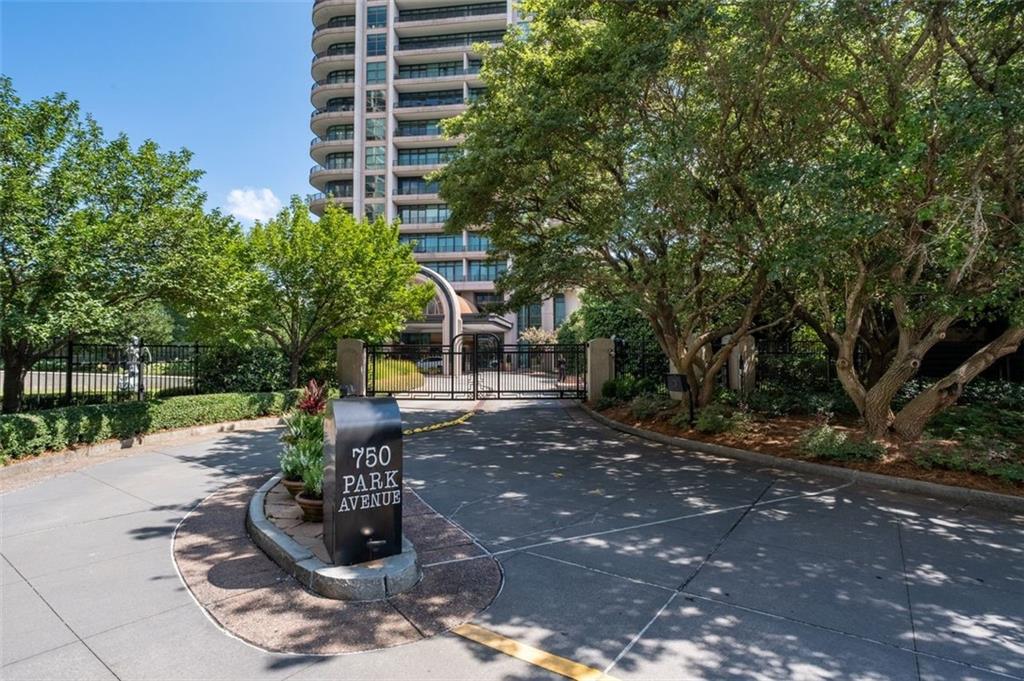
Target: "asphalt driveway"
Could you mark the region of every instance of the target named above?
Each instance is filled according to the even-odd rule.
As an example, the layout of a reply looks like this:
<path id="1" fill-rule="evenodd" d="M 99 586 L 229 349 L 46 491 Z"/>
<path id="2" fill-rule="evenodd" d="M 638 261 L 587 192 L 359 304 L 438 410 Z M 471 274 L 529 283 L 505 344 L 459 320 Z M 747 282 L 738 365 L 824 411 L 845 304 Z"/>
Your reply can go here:
<path id="1" fill-rule="evenodd" d="M 496 600 L 473 622 L 489 630 L 623 679 L 1024 679 L 1024 518 L 773 470 L 674 449 L 610 431 L 564 402 L 494 402 L 465 426 L 413 436 L 406 443 L 406 482 L 437 510 L 455 520 L 501 562 L 506 583 Z M 162 447 L 53 478 L 0 496 L 0 553 L 3 559 L 0 623 L 0 678 L 360 678 L 529 679 L 554 677 L 534 666 L 450 634 L 403 647 L 333 658 L 277 655 L 260 651 L 220 631 L 193 602 L 174 570 L 169 545 L 174 527 L 196 502 L 237 477 L 274 468 L 276 432 L 245 432 Z M 407 420 L 418 425 L 461 413 L 465 403 L 403 403 Z"/>

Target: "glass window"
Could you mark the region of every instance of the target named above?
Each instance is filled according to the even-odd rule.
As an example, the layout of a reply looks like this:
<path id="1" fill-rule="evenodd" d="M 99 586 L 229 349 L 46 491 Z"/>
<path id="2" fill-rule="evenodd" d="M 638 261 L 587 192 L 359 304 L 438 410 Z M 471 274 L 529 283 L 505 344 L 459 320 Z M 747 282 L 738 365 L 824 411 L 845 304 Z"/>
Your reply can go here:
<path id="1" fill-rule="evenodd" d="M 386 93 L 382 90 L 372 90 L 366 92 L 366 111 L 371 113 L 380 112 L 384 112 L 386 109 Z"/>
<path id="2" fill-rule="evenodd" d="M 351 197 L 353 194 L 353 184 L 351 180 L 344 180 L 340 181 L 333 181 L 326 183 L 324 193 L 329 196 L 336 197 Z"/>
<path id="3" fill-rule="evenodd" d="M 418 253 L 459 252 L 463 251 L 462 239 L 460 235 L 442 234 L 417 234 L 413 235 L 404 235 L 400 236 L 400 242 L 412 244 L 414 252 Z"/>
<path id="4" fill-rule="evenodd" d="M 460 153 L 458 147 L 427 147 L 429 148 L 407 149 L 403 149 L 399 150 L 398 165 L 406 166 L 411 165 L 436 165 L 446 163 L 455 158 Z"/>
<path id="5" fill-rule="evenodd" d="M 400 65 L 398 71 L 397 76 L 399 79 L 435 77 L 457 75 L 463 73 L 463 65 L 461 61 L 446 61 L 433 63 L 406 65 Z"/>
<path id="6" fill-rule="evenodd" d="M 441 135 L 442 131 L 440 125 L 442 119 L 399 121 L 396 132 L 396 136 L 432 136 Z"/>
<path id="7" fill-rule="evenodd" d="M 366 39 L 366 56 L 381 56 L 386 54 L 387 38 L 386 34 L 376 34 L 368 35 Z"/>
<path id="8" fill-rule="evenodd" d="M 475 102 L 486 94 L 487 88 L 485 87 L 471 87 L 469 90 L 469 102 Z"/>
<path id="9" fill-rule="evenodd" d="M 488 251 L 491 245 L 489 237 L 471 232 L 468 235 L 468 250 L 473 251 Z"/>
<path id="10" fill-rule="evenodd" d="M 384 204 L 375 203 L 370 204 L 366 204 L 364 210 L 365 217 L 369 220 L 373 220 L 385 214 Z"/>
<path id="11" fill-rule="evenodd" d="M 366 149 L 365 155 L 366 161 L 365 167 L 370 169 L 383 168 L 385 164 L 385 155 L 386 153 L 384 147 L 370 147 Z"/>
<path id="12" fill-rule="evenodd" d="M 354 82 L 355 78 L 354 74 L 354 70 L 336 70 L 329 73 L 326 79 L 326 83 L 331 84 L 345 83 Z"/>
<path id="13" fill-rule="evenodd" d="M 344 42 L 342 43 L 334 43 L 329 46 L 326 52 L 329 55 L 350 55 L 354 54 L 355 48 L 355 42 Z"/>
<path id="14" fill-rule="evenodd" d="M 479 292 L 474 294 L 474 300 L 479 310 L 484 311 L 490 309 L 499 308 L 503 305 L 504 301 L 503 297 L 499 294 L 495 293 L 487 293 Z"/>
<path id="15" fill-rule="evenodd" d="M 398 22 L 433 20 L 448 18 L 476 16 L 491 14 L 504 14 L 506 10 L 506 2 L 487 2 L 489 3 L 469 4 L 441 7 L 405 10 L 400 11 Z"/>
<path id="16" fill-rule="evenodd" d="M 327 130 L 324 139 L 327 140 L 346 140 L 353 139 L 354 133 L 354 128 L 353 124 L 339 124 L 330 126 Z"/>
<path id="17" fill-rule="evenodd" d="M 464 280 L 462 267 L 462 263 L 458 261 L 446 262 L 440 261 L 438 262 L 422 262 L 420 264 L 440 274 L 450 281 L 460 281 Z"/>
<path id="18" fill-rule="evenodd" d="M 399 218 L 403 223 L 410 224 L 428 224 L 445 222 L 449 216 L 449 210 L 447 204 L 441 203 L 435 204 L 424 204 L 401 206 L 399 209 Z"/>
<path id="19" fill-rule="evenodd" d="M 507 264 L 503 262 L 477 261 L 469 261 L 469 281 L 492 281 L 507 270 Z"/>
<path id="20" fill-rule="evenodd" d="M 367 29 L 386 27 L 387 11 L 385 6 L 367 7 Z"/>
<path id="21" fill-rule="evenodd" d="M 436 182 L 429 182 L 422 177 L 398 177 L 397 193 L 403 195 L 426 194 L 434 194 L 438 192 L 438 186 Z"/>
<path id="22" fill-rule="evenodd" d="M 370 198 L 380 198 L 385 196 L 385 178 L 381 175 L 369 175 L 365 177 L 365 197 Z"/>
<path id="23" fill-rule="evenodd" d="M 400 39 L 398 50 L 404 50 L 460 46 L 470 46 L 475 43 L 490 42 L 501 42 L 504 33 L 504 29 L 481 31 L 453 34 L 418 36 L 412 36 Z"/>
<path id="24" fill-rule="evenodd" d="M 541 327 L 541 316 L 542 304 L 538 301 L 521 307 L 517 315 L 518 327 L 520 331 L 530 328 L 537 328 Z"/>
<path id="25" fill-rule="evenodd" d="M 559 293 L 554 296 L 553 302 L 554 310 L 554 324 L 556 328 L 562 325 L 566 317 L 566 305 L 565 294 Z"/>
<path id="26" fill-rule="evenodd" d="M 371 141 L 376 140 L 383 140 L 385 135 L 385 130 L 386 124 L 384 119 L 378 118 L 374 119 L 366 119 L 366 139 Z"/>
<path id="27" fill-rule="evenodd" d="M 450 89 L 448 90 L 419 92 L 399 93 L 398 107 L 437 106 L 459 104 L 463 104 L 463 93 L 462 89 Z"/>
<path id="28" fill-rule="evenodd" d="M 386 62 L 379 61 L 377 62 L 368 62 L 366 65 L 366 82 L 369 84 L 382 83 L 386 81 Z"/>
<path id="29" fill-rule="evenodd" d="M 325 109 L 327 111 L 352 111 L 354 108 L 354 97 L 336 97 L 328 100 Z"/>
<path id="30" fill-rule="evenodd" d="M 324 167 L 330 169 L 344 169 L 353 167 L 353 152 L 335 152 L 327 155 Z"/>

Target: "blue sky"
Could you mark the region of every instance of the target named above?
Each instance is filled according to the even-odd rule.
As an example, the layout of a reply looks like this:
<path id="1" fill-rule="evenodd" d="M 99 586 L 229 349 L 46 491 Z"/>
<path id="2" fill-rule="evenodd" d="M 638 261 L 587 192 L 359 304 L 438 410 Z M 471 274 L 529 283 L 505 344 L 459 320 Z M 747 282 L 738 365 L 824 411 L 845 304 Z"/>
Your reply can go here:
<path id="1" fill-rule="evenodd" d="M 27 101 L 62 90 L 81 103 L 83 111 L 91 113 L 110 138 L 123 130 L 136 145 L 149 137 L 166 149 L 188 148 L 194 153 L 193 166 L 207 172 L 202 182 L 210 208 L 220 207 L 250 224 L 254 217 L 265 217 L 293 194 L 308 194 L 309 142 L 311 1 L 279 2 L 64 2 L 0 0 L 0 71 L 11 77 L 20 97 Z"/>

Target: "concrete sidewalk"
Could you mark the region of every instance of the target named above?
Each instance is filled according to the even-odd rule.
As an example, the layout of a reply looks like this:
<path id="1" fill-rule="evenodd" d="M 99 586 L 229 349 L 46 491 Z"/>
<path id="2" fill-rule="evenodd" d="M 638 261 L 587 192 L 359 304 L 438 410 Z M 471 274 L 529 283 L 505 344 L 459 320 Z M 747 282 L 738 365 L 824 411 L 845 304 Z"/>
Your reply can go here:
<path id="1" fill-rule="evenodd" d="M 501 561 L 506 583 L 496 601 L 474 621 L 481 627 L 624 679 L 758 678 L 969 679 L 1024 678 L 1024 519 L 965 508 L 675 450 L 608 430 L 556 402 L 490 402 L 468 424 L 407 439 L 406 479 L 433 508 L 457 521 Z M 219 678 L 532 679 L 554 677 L 537 667 L 449 634 L 407 646 L 341 657 L 284 656 L 259 651 L 219 631 L 196 605 L 175 572 L 169 548 L 171 532 L 194 503 L 236 478 L 275 468 L 278 433 L 263 430 L 141 451 L 139 455 L 79 470 L 0 496 L 2 678 Z M 459 415 L 472 404 L 404 402 L 407 421 L 418 425 Z"/>

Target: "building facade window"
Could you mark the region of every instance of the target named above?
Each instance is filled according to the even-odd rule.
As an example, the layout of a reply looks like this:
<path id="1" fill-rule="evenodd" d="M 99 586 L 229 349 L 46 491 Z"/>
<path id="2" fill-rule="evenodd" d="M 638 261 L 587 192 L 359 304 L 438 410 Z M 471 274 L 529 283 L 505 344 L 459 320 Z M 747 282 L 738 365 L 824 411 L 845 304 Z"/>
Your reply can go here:
<path id="1" fill-rule="evenodd" d="M 420 264 L 440 274 L 450 281 L 464 281 L 462 266 L 462 262 L 458 261 L 444 262 L 446 261 L 440 261 L 436 262 L 422 262 Z"/>
<path id="2" fill-rule="evenodd" d="M 365 168 L 370 169 L 378 169 L 384 167 L 386 158 L 386 152 L 384 147 L 370 147 L 365 150 Z"/>
<path id="3" fill-rule="evenodd" d="M 367 198 L 381 198 L 385 196 L 386 187 L 384 175 L 367 175 L 364 180 L 364 187 L 365 191 L 364 196 Z"/>
<path id="4" fill-rule="evenodd" d="M 387 35 L 382 33 L 383 34 L 376 34 L 368 35 L 366 39 L 366 56 L 370 57 L 375 56 L 381 56 L 386 54 L 387 48 Z"/>
<path id="5" fill-rule="evenodd" d="M 556 293 L 553 298 L 554 325 L 556 329 L 563 324 L 566 318 L 566 302 L 565 295 L 561 293 Z"/>
<path id="6" fill-rule="evenodd" d="M 540 301 L 539 301 L 522 306 L 517 314 L 517 324 L 520 331 L 530 328 L 540 328 L 542 324 L 541 315 L 542 317 L 542 306 Z"/>
<path id="7" fill-rule="evenodd" d="M 379 61 L 375 62 L 368 62 L 366 65 L 366 83 L 371 84 L 382 83 L 386 81 L 386 62 Z"/>
<path id="8" fill-rule="evenodd" d="M 353 152 L 337 152 L 326 155 L 324 167 L 330 169 L 345 169 L 353 167 Z"/>
<path id="9" fill-rule="evenodd" d="M 367 29 L 381 28 L 385 27 L 387 22 L 387 10 L 386 6 L 376 6 L 367 8 Z"/>
<path id="10" fill-rule="evenodd" d="M 325 195 L 333 197 L 352 197 L 353 193 L 353 184 L 351 180 L 345 180 L 341 181 L 333 181 L 326 183 L 324 191 Z"/>
<path id="11" fill-rule="evenodd" d="M 505 29 L 440 35 L 412 36 L 400 39 L 398 49 L 403 50 L 422 49 L 446 47 L 470 46 L 475 43 L 490 42 L 501 42 Z"/>
<path id="12" fill-rule="evenodd" d="M 489 2 L 476 4 L 467 4 L 443 7 L 404 10 L 399 13 L 399 22 L 417 21 L 486 15 L 491 14 L 502 14 L 506 12 L 506 2 Z"/>
<path id="13" fill-rule="evenodd" d="M 410 224 L 422 224 L 443 223 L 449 218 L 449 210 L 447 204 L 441 203 L 436 204 L 423 204 L 403 206 L 399 207 L 399 218 L 403 223 Z"/>
<path id="14" fill-rule="evenodd" d="M 338 124 L 329 126 L 323 139 L 326 140 L 349 140 L 354 138 L 354 124 Z"/>
<path id="15" fill-rule="evenodd" d="M 468 241 L 467 250 L 472 251 L 486 251 L 490 249 L 491 242 L 489 237 L 477 233 L 469 232 L 467 240 Z"/>
<path id="16" fill-rule="evenodd" d="M 354 97 L 336 97 L 328 100 L 325 109 L 327 111 L 352 111 L 354 108 Z"/>
<path id="17" fill-rule="evenodd" d="M 347 83 L 354 82 L 355 78 L 355 70 L 336 70 L 329 73 L 326 79 L 326 83 L 331 84 Z"/>
<path id="18" fill-rule="evenodd" d="M 386 124 L 385 120 L 381 118 L 377 118 L 375 119 L 367 119 L 365 128 L 366 132 L 366 139 L 371 141 L 384 140 Z"/>
<path id="19" fill-rule="evenodd" d="M 430 119 L 425 120 L 399 121 L 396 130 L 396 136 L 433 136 L 440 135 L 442 132 L 440 125 L 442 119 Z"/>
<path id="20" fill-rule="evenodd" d="M 366 111 L 369 113 L 375 113 L 384 112 L 386 109 L 386 93 L 382 90 L 372 90 L 366 92 Z"/>
<path id="21" fill-rule="evenodd" d="M 500 294 L 494 293 L 478 292 L 474 294 L 474 300 L 479 310 L 484 311 L 500 308 L 504 303 L 504 299 Z"/>
<path id="22" fill-rule="evenodd" d="M 397 73 L 397 78 L 402 79 L 438 77 L 458 75 L 463 74 L 463 65 L 462 61 L 446 61 L 433 63 L 406 65 L 399 65 Z"/>
<path id="23" fill-rule="evenodd" d="M 492 281 L 507 270 L 507 264 L 503 262 L 475 261 L 469 261 L 469 281 Z"/>
<path id="24" fill-rule="evenodd" d="M 462 239 L 460 235 L 438 234 L 417 234 L 413 235 L 404 235 L 400 236 L 400 242 L 405 243 L 412 244 L 414 252 L 419 253 L 442 253 L 459 252 L 463 251 Z"/>
<path id="25" fill-rule="evenodd" d="M 370 204 L 366 204 L 364 208 L 364 213 L 367 220 L 374 220 L 378 217 L 383 216 L 385 212 L 384 204 L 376 203 L 372 203 Z"/>
<path id="26" fill-rule="evenodd" d="M 351 27 L 355 26 L 355 15 L 350 15 L 346 16 L 337 16 L 332 18 L 327 22 L 326 27 L 332 28 L 341 27 Z"/>
<path id="27" fill-rule="evenodd" d="M 469 93 L 468 102 L 474 102 L 478 100 L 483 97 L 486 93 L 487 89 L 486 87 L 469 87 Z"/>
<path id="28" fill-rule="evenodd" d="M 421 177 L 399 177 L 397 185 L 397 193 L 401 195 L 434 194 L 438 193 L 438 186 L 436 182 L 430 182 Z"/>
<path id="29" fill-rule="evenodd" d="M 398 161 L 398 165 L 402 166 L 415 165 L 435 165 L 447 163 L 458 156 L 459 152 L 458 147 L 434 147 L 430 148 L 408 149 L 399 149 Z"/>
<path id="30" fill-rule="evenodd" d="M 463 104 L 463 93 L 462 89 L 445 90 L 420 92 L 399 93 L 398 107 L 403 108 L 423 106 L 439 106 Z"/>
<path id="31" fill-rule="evenodd" d="M 355 53 L 355 42 L 338 42 L 330 45 L 326 51 L 326 55 L 351 55 Z"/>

